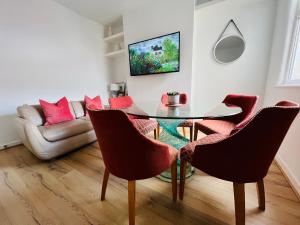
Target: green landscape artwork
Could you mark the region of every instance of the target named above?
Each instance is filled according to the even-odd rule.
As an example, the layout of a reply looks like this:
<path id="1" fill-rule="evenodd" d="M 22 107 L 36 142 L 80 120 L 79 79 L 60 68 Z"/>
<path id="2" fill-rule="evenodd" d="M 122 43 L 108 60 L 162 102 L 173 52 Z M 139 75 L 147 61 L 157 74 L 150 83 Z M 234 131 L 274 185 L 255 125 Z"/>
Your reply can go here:
<path id="1" fill-rule="evenodd" d="M 170 34 L 166 35 L 152 39 L 132 44 L 128 46 L 129 50 L 130 71 L 132 76 L 163 73 L 178 72 L 180 65 L 180 32 Z"/>

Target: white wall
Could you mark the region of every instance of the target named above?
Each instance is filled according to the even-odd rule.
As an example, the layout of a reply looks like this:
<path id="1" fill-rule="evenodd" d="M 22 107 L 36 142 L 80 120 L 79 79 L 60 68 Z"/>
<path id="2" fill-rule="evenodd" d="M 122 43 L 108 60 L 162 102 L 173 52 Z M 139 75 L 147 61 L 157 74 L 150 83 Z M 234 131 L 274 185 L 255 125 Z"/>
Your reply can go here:
<path id="1" fill-rule="evenodd" d="M 227 0 L 208 5 L 204 7 L 199 6 L 196 10 L 195 17 L 193 71 L 193 100 L 194 104 L 200 104 L 207 109 L 212 107 L 223 100 L 224 96 L 230 93 L 238 93 L 255 95 L 259 95 L 262 99 L 264 95 L 264 90 L 268 72 L 270 54 L 276 9 L 277 0 Z M 234 19 L 244 36 L 246 43 L 246 50 L 240 59 L 231 64 L 223 65 L 218 63 L 214 60 L 212 50 L 220 35 L 230 19 Z"/>
<path id="2" fill-rule="evenodd" d="M 142 8 L 131 11 L 123 15 L 123 19 L 125 38 L 125 46 L 131 43 L 178 31 L 181 32 L 181 56 L 180 72 L 176 73 L 165 74 L 144 76 L 132 77 L 130 75 L 128 61 L 128 53 L 126 53 L 126 59 L 127 63 L 126 70 L 129 95 L 130 95 L 137 101 L 150 101 L 159 100 L 163 92 L 175 90 L 178 91 L 187 92 L 190 96 L 191 92 L 192 62 L 193 32 L 194 0 L 166 0 L 154 3 Z"/>
<path id="3" fill-rule="evenodd" d="M 32 104 L 38 103 L 39 97 L 51 101 L 55 101 L 64 95 L 71 100 L 76 100 L 83 99 L 83 95 L 86 94 L 93 96 L 99 94 L 106 99 L 106 89 L 107 79 L 106 64 L 104 56 L 103 31 L 103 26 L 97 23 L 80 16 L 66 8 L 51 0 L 0 0 L 0 7 L 0 126 L 0 146 L 14 141 L 18 138 L 13 128 L 12 115 L 15 114 L 17 106 L 25 103 Z"/>
<path id="4" fill-rule="evenodd" d="M 274 37 L 270 67 L 268 80 L 266 88 L 265 101 L 264 105 L 272 105 L 281 100 L 291 100 L 300 103 L 300 86 L 296 87 L 284 87 L 277 86 L 280 81 L 286 74 L 286 67 L 288 60 L 289 52 L 293 30 L 295 15 L 297 7 L 297 0 L 279 0 L 277 15 L 276 26 Z M 277 160 L 283 168 L 300 195 L 300 162 L 299 164 L 300 154 L 299 150 L 300 142 L 299 136 L 300 132 L 300 116 L 298 115 L 286 137 L 281 147 L 277 156 Z"/>
<path id="5" fill-rule="evenodd" d="M 124 56 L 126 55 L 124 54 L 111 58 L 109 60 L 109 72 L 111 79 L 112 82 L 123 82 L 127 80 L 127 76 L 128 74 L 127 70 L 128 66 L 128 58 Z"/>

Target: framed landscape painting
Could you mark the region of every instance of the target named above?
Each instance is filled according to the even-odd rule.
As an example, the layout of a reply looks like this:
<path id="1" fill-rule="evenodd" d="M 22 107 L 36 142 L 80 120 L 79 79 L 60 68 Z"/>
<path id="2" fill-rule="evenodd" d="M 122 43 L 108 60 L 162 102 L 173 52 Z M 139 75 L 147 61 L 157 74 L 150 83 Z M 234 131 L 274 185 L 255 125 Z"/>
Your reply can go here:
<path id="1" fill-rule="evenodd" d="M 130 70 L 131 76 L 147 75 L 154 74 L 168 73 L 175 72 L 179 72 L 180 68 L 180 32 L 176 32 L 158 37 L 135 43 L 128 45 L 129 55 Z"/>

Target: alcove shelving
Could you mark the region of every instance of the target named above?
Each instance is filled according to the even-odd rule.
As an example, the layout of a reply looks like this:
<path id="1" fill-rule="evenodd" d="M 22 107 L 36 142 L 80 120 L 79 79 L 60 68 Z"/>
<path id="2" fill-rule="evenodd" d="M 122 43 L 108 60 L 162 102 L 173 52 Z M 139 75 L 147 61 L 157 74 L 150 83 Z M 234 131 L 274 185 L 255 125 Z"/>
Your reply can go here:
<path id="1" fill-rule="evenodd" d="M 104 41 L 106 44 L 106 52 L 105 56 L 109 58 L 116 57 L 123 54 L 125 52 L 124 49 L 124 36 L 123 27 L 122 18 L 120 18 L 106 26 L 105 29 L 105 36 Z"/>

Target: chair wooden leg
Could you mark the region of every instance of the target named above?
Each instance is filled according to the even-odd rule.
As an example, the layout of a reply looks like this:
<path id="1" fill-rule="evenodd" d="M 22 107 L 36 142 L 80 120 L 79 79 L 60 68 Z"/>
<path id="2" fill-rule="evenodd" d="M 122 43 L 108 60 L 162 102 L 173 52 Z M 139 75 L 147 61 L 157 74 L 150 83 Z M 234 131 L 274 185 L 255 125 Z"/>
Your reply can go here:
<path id="1" fill-rule="evenodd" d="M 193 126 L 191 126 L 190 129 L 190 140 L 192 143 L 193 139 Z"/>
<path id="2" fill-rule="evenodd" d="M 157 129 L 154 129 L 153 133 L 154 131 L 154 139 L 157 139 Z"/>
<path id="3" fill-rule="evenodd" d="M 184 193 L 185 183 L 186 170 L 187 162 L 182 160 L 181 159 L 180 168 L 180 185 L 179 196 L 180 200 L 183 200 Z"/>
<path id="4" fill-rule="evenodd" d="M 128 181 L 128 201 L 129 217 L 129 225 L 135 225 L 135 201 L 136 185 L 136 181 L 134 180 L 132 181 Z"/>
<path id="5" fill-rule="evenodd" d="M 195 127 L 194 129 L 194 141 L 196 141 L 198 137 L 198 131 Z"/>
<path id="6" fill-rule="evenodd" d="M 157 138 L 161 137 L 160 136 L 160 125 L 158 123 L 157 128 Z"/>
<path id="7" fill-rule="evenodd" d="M 177 200 L 177 160 L 176 160 L 172 163 L 171 167 L 172 181 L 172 187 L 173 201 L 176 202 Z"/>
<path id="8" fill-rule="evenodd" d="M 186 137 L 186 132 L 185 127 L 182 127 L 183 136 Z"/>
<path id="9" fill-rule="evenodd" d="M 245 191 L 244 184 L 237 183 L 233 183 L 234 192 L 235 208 L 235 213 L 236 225 L 245 225 Z"/>
<path id="10" fill-rule="evenodd" d="M 259 205 L 259 209 L 264 211 L 265 209 L 265 197 L 264 182 L 265 181 L 261 180 L 257 182 L 256 185 L 257 189 L 258 201 Z"/>
<path id="11" fill-rule="evenodd" d="M 105 200 L 105 196 L 106 192 L 107 184 L 109 176 L 109 171 L 105 168 L 103 179 L 102 186 L 101 197 L 101 201 Z"/>

